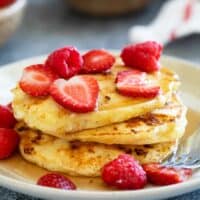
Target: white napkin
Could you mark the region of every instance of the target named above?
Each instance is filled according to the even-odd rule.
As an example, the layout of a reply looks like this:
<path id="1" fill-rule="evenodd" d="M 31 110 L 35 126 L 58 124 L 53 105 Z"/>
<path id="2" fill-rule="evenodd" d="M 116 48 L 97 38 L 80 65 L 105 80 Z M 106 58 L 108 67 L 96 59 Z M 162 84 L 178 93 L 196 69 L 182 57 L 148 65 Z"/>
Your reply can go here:
<path id="1" fill-rule="evenodd" d="M 129 36 L 130 40 L 134 43 L 141 42 L 148 40 L 154 40 L 159 42 L 164 45 L 171 41 L 184 36 L 188 35 L 192 33 L 200 33 L 200 0 L 168 0 L 163 6 L 158 14 L 156 18 L 153 22 L 146 26 L 136 26 L 132 27 L 129 31 Z"/>

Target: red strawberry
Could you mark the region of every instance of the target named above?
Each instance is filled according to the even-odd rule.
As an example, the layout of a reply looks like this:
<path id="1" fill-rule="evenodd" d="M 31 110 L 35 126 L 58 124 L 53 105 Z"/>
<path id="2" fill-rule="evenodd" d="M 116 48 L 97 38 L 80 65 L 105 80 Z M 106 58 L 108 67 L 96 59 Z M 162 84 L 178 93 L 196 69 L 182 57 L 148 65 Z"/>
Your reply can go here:
<path id="1" fill-rule="evenodd" d="M 39 96 L 44 96 L 48 95 L 49 88 L 52 82 L 56 79 L 56 75 L 49 69 L 44 67 L 44 65 L 40 64 L 36 65 L 34 65 L 27 67 L 24 69 L 22 77 L 19 83 L 20 88 L 26 93 L 32 96 L 38 97 Z"/>
<path id="2" fill-rule="evenodd" d="M 0 0 L 0 7 L 5 7 L 10 5 L 16 1 L 17 0 Z"/>
<path id="3" fill-rule="evenodd" d="M 19 135 L 13 130 L 12 129 L 0 128 L 0 159 L 4 159 L 10 156 L 17 148 L 19 141 Z"/>
<path id="4" fill-rule="evenodd" d="M 139 189 L 143 188 L 146 184 L 147 180 L 145 171 L 143 169 L 133 157 L 127 154 L 122 154 L 117 158 L 110 162 L 105 165 L 102 170 L 102 177 L 103 181 L 109 185 L 114 186 L 120 189 Z"/>
<path id="5" fill-rule="evenodd" d="M 9 106 L 6 106 L 0 105 L 0 128 L 13 128 L 16 123 L 16 121 L 14 117 L 13 113 Z"/>
<path id="6" fill-rule="evenodd" d="M 167 185 L 179 183 L 184 181 L 188 179 L 192 174 L 192 170 L 190 169 L 180 168 L 164 167 L 159 164 L 155 163 L 151 163 L 153 164 L 147 164 L 143 165 L 143 169 L 144 169 L 147 175 L 147 178 L 150 183 L 157 185 Z"/>
<path id="7" fill-rule="evenodd" d="M 39 185 L 49 187 L 61 189 L 68 190 L 75 190 L 76 188 L 75 184 L 70 180 L 64 176 L 56 173 L 50 173 L 45 175 L 41 177 L 40 177 L 37 183 Z"/>
<path id="8" fill-rule="evenodd" d="M 50 88 L 50 94 L 54 99 L 57 103 L 70 110 L 76 112 L 86 112 L 93 111 L 96 107 L 99 90 L 99 88 L 97 80 L 91 76 L 87 75 L 78 75 L 80 76 L 75 76 L 66 81 L 66 80 L 62 79 L 58 79 L 54 81 Z"/>
<path id="9" fill-rule="evenodd" d="M 121 53 L 121 57 L 125 65 L 131 67 L 137 68 L 143 71 L 150 72 L 156 71 L 160 69 L 160 65 L 158 61 L 162 52 L 163 47 L 162 46 L 162 45 L 156 42 L 152 41 L 148 41 L 148 42 L 141 43 L 134 45 L 129 45 L 123 48 L 122 52 Z"/>
<path id="10" fill-rule="evenodd" d="M 83 64 L 83 58 L 75 47 L 67 46 L 69 47 L 62 48 L 57 50 L 50 54 L 46 61 L 45 65 L 50 68 L 62 78 L 69 78 L 79 73 Z"/>
<path id="11" fill-rule="evenodd" d="M 83 55 L 84 64 L 83 65 L 82 72 L 85 73 L 96 73 L 105 71 L 111 68 L 115 61 L 115 57 L 110 53 L 104 50 L 92 50 Z"/>
<path id="12" fill-rule="evenodd" d="M 118 91 L 123 95 L 133 97 L 152 98 L 156 97 L 160 92 L 160 87 L 152 84 L 148 79 L 147 81 L 147 74 L 144 72 L 143 72 L 136 70 L 126 70 L 128 71 L 123 71 L 118 73 L 117 75 L 116 82 Z"/>

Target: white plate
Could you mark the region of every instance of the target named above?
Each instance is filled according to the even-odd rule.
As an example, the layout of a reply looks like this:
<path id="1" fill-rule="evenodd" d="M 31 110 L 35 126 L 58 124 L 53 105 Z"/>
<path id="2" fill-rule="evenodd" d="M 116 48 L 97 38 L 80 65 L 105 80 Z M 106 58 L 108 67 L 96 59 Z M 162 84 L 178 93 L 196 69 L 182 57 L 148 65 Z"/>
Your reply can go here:
<path id="1" fill-rule="evenodd" d="M 13 167 L 13 171 L 2 166 L 0 161 L 0 186 L 2 186 L 19 192 L 37 197 L 49 199 L 57 199 L 64 200 L 68 199 L 73 200 L 98 200 L 102 199 L 107 200 L 117 199 L 122 200 L 128 200 L 132 199 L 137 200 L 137 199 L 142 200 L 151 199 L 153 200 L 175 196 L 192 191 L 196 189 L 200 188 L 200 172 L 195 172 L 192 178 L 186 182 L 174 185 L 161 187 L 149 187 L 145 189 L 141 190 L 133 191 L 88 191 L 84 190 L 70 191 L 66 191 L 42 187 L 38 186 L 34 184 L 29 180 L 19 175 L 17 170 Z M 182 81 L 181 94 L 184 102 L 189 108 L 189 124 L 188 126 L 190 131 L 194 130 L 198 125 L 200 121 L 200 88 L 199 90 L 200 82 L 200 69 L 195 65 L 181 60 L 168 57 L 163 57 L 162 60 L 163 65 L 168 67 L 176 71 L 180 76 Z M 0 68 L 0 103 L 6 103 L 10 101 L 12 97 L 9 90 L 14 87 L 21 74 L 22 69 L 26 66 L 31 64 L 40 63 L 44 60 L 44 57 L 37 57 L 10 64 Z"/>

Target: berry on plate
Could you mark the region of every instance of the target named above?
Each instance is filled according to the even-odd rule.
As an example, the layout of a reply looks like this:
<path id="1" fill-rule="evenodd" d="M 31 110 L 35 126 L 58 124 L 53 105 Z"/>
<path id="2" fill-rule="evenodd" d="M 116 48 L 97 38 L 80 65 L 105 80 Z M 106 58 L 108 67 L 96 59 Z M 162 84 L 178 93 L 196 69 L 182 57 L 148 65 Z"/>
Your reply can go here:
<path id="1" fill-rule="evenodd" d="M 123 48 L 122 52 L 121 53 L 121 57 L 125 65 L 129 67 L 133 67 L 146 72 L 152 72 L 156 71 L 160 69 L 160 65 L 159 61 L 158 61 L 161 55 L 163 47 L 162 46 L 162 45 L 156 42 L 152 41 L 148 41 L 148 42 L 141 43 L 133 45 L 129 45 Z"/>
<path id="2" fill-rule="evenodd" d="M 105 165 L 102 170 L 102 178 L 106 184 L 111 185 L 109 186 L 114 186 L 120 189 L 139 189 L 144 188 L 147 182 L 146 175 L 145 171 L 143 169 L 133 157 L 127 154 L 123 154 L 119 156 L 119 157 Z"/>
<path id="3" fill-rule="evenodd" d="M 167 185 L 179 183 L 184 181 L 188 179 L 192 174 L 192 170 L 190 169 L 180 168 L 164 167 L 159 164 L 155 163 L 151 163 L 153 164 L 147 164 L 143 165 L 143 169 L 144 169 L 147 175 L 147 178 L 150 183 L 157 185 Z"/>
<path id="4" fill-rule="evenodd" d="M 32 65 L 25 68 L 22 75 L 21 79 L 19 83 L 20 88 L 26 93 L 30 95 L 35 97 L 44 96 L 48 95 L 50 84 L 56 79 L 56 75 L 49 69 L 45 67 L 41 64 L 36 64 L 38 65 Z"/>
<path id="5" fill-rule="evenodd" d="M 79 73 L 83 64 L 83 59 L 82 57 L 76 48 L 71 46 L 67 46 L 69 47 L 66 47 L 56 50 L 49 55 L 46 61 L 45 65 L 50 68 L 62 78 L 68 79 L 69 78 Z"/>
<path id="6" fill-rule="evenodd" d="M 50 94 L 57 103 L 70 110 L 74 112 L 78 112 L 82 113 L 92 111 L 96 108 L 97 100 L 98 98 L 99 88 L 97 80 L 93 77 L 88 75 L 80 75 L 72 77 L 68 80 L 60 79 L 55 80 L 51 86 L 50 89 Z"/>
<path id="7" fill-rule="evenodd" d="M 3 7 L 9 6 L 10 5 L 16 1 L 17 0 L 0 0 L 0 8 Z"/>
<path id="8" fill-rule="evenodd" d="M 14 127 L 16 123 L 16 119 L 15 119 L 12 111 L 9 106 L 0 105 L 0 128 L 12 128 Z"/>
<path id="9" fill-rule="evenodd" d="M 56 173 L 51 173 L 47 174 L 39 178 L 38 182 L 37 180 L 37 185 L 39 185 L 49 187 L 61 189 L 68 190 L 76 190 L 76 187 L 74 183 L 70 180 L 64 176 Z"/>
<path id="10" fill-rule="evenodd" d="M 0 128 L 0 159 L 4 159 L 8 157 L 17 149 L 19 141 L 19 135 L 13 130 L 12 129 Z"/>
<path id="11" fill-rule="evenodd" d="M 147 74 L 138 70 L 128 70 L 126 71 L 122 71 L 117 74 L 116 83 L 117 89 L 120 94 L 131 97 L 151 98 L 153 98 L 157 96 L 160 92 L 160 87 L 152 83 L 151 81 L 147 80 Z"/>
<path id="12" fill-rule="evenodd" d="M 83 55 L 83 60 L 84 62 L 82 70 L 83 73 L 96 73 L 103 72 L 110 69 L 114 63 L 115 62 L 115 58 L 112 54 L 107 51 L 100 49 L 95 49 L 97 50 L 93 50 L 89 51 Z"/>

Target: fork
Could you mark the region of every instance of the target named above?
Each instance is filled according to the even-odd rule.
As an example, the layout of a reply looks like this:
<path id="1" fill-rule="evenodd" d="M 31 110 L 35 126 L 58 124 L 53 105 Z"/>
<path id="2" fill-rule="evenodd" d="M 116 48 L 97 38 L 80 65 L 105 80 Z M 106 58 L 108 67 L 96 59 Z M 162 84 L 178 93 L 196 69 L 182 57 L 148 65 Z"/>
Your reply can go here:
<path id="1" fill-rule="evenodd" d="M 180 167 L 193 169 L 200 168 L 200 128 L 198 128 L 186 141 L 179 144 L 170 157 L 162 163 L 162 165 L 170 167 Z"/>

